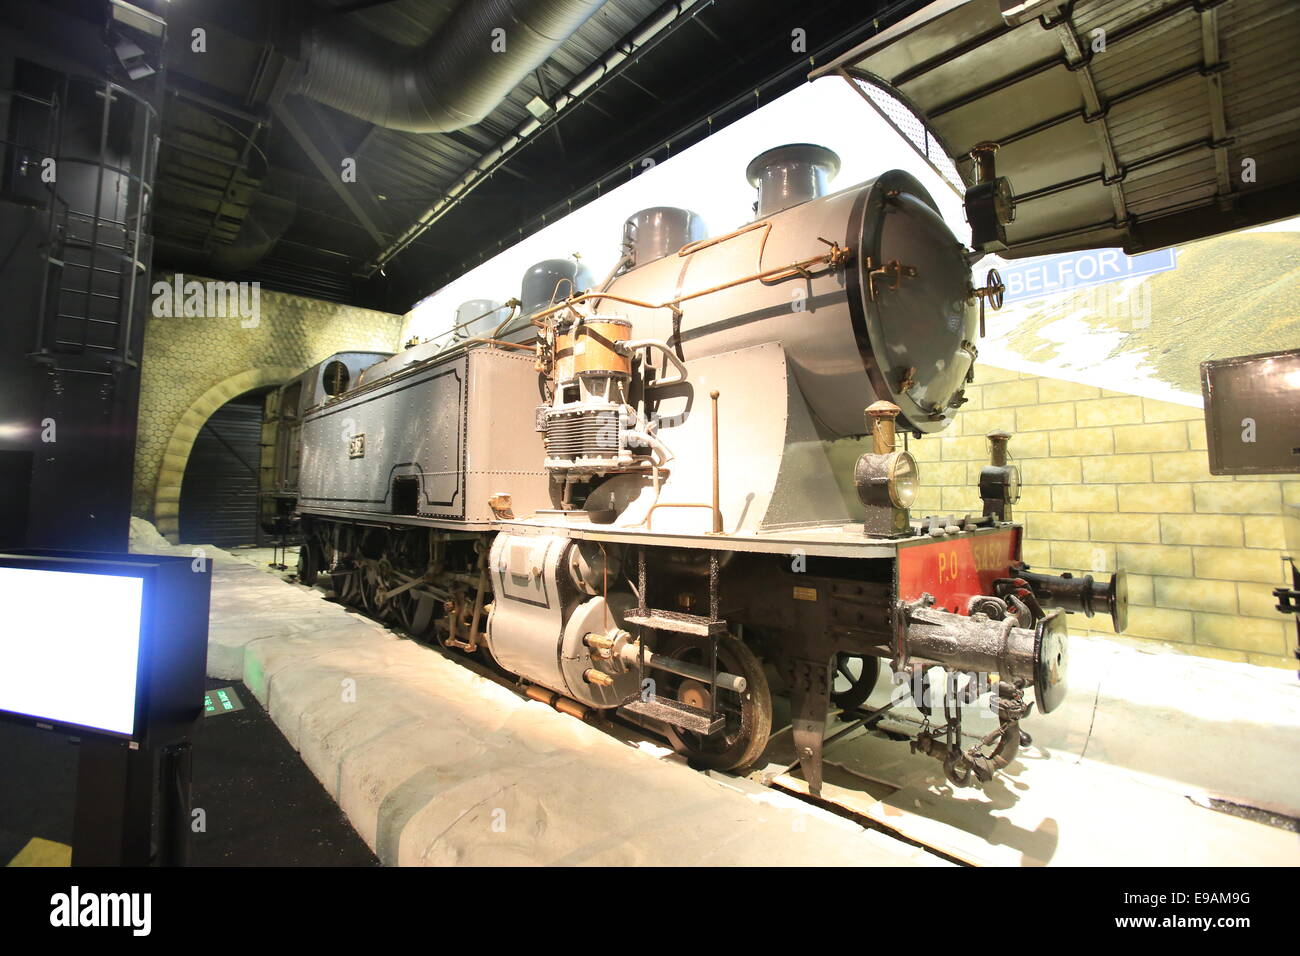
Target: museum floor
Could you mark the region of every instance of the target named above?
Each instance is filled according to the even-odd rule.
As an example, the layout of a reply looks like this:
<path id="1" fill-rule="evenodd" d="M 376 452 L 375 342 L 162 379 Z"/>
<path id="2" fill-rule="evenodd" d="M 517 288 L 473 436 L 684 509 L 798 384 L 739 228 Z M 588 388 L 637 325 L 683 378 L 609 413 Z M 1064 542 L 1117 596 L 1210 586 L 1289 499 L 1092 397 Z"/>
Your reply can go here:
<path id="1" fill-rule="evenodd" d="M 952 789 L 937 764 L 889 736 L 914 728 L 920 714 L 898 706 L 872 730 L 849 731 L 827 746 L 827 783 L 817 806 L 802 797 L 787 732 L 776 735 L 756 770 L 745 777 L 694 772 L 652 735 L 625 723 L 585 723 L 524 698 L 484 669 L 397 635 L 267 568 L 271 551 L 207 552 L 215 564 L 208 670 L 214 688 L 233 684 L 254 715 L 263 707 L 283 735 L 278 746 L 298 757 L 383 864 L 477 864 L 1238 865 L 1300 864 L 1296 819 L 1300 814 L 1300 686 L 1291 672 L 1147 650 L 1129 643 L 1087 638 L 1072 642 L 1071 696 L 1060 711 L 1025 722 L 1035 741 L 1005 773 L 983 788 Z M 206 720 L 195 768 L 209 742 L 224 777 L 247 780 L 263 806 L 302 800 L 310 809 L 274 839 L 289 863 L 368 863 L 374 858 L 331 830 L 329 801 L 312 802 L 282 756 L 272 756 L 269 727 L 236 713 Z M 132 548 L 161 551 L 168 545 L 137 518 Z M 270 814 L 247 820 L 257 832 L 271 833 Z M 868 707 L 889 700 L 883 680 Z"/>

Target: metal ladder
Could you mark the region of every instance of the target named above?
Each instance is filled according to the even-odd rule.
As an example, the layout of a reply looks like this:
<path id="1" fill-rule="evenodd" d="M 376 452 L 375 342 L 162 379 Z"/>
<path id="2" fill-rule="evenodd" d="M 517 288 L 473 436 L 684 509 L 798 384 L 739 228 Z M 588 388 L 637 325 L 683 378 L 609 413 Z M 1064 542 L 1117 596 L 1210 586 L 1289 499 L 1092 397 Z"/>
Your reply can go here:
<path id="1" fill-rule="evenodd" d="M 50 190 L 43 267 L 45 272 L 35 346 L 29 357 L 58 371 L 110 376 L 139 363 L 130 349 L 141 278 L 148 275 L 149 266 L 142 256 L 142 245 L 147 242 L 146 220 L 151 209 L 159 123 L 156 109 L 141 96 L 110 81 L 96 81 L 96 94 L 102 99 L 97 156 L 92 159 L 62 155 L 63 111 L 59 105 L 70 97 L 70 77 L 49 104 L 54 130 L 50 152 L 56 167 L 85 164 L 95 170 L 93 205 L 88 209 L 73 209 L 55 187 Z M 129 169 L 112 164 L 109 154 L 109 133 L 115 104 L 134 103 L 138 112 L 135 121 L 141 127 L 140 152 Z M 106 179 L 111 179 L 118 196 L 106 194 Z"/>
<path id="2" fill-rule="evenodd" d="M 638 606 L 632 613 L 624 615 L 625 623 L 637 629 L 638 642 L 644 650 L 643 634 L 646 630 L 683 634 L 707 641 L 710 675 L 709 685 L 710 697 L 707 711 L 668 697 L 643 692 L 623 704 L 622 709 L 630 713 L 663 722 L 709 737 L 720 731 L 726 723 L 716 707 L 718 641 L 729 630 L 726 621 L 720 618 L 719 565 L 717 553 L 710 553 L 709 614 L 705 616 L 646 607 L 647 576 L 644 545 L 638 548 Z M 643 680 L 646 670 L 643 652 L 639 667 Z"/>

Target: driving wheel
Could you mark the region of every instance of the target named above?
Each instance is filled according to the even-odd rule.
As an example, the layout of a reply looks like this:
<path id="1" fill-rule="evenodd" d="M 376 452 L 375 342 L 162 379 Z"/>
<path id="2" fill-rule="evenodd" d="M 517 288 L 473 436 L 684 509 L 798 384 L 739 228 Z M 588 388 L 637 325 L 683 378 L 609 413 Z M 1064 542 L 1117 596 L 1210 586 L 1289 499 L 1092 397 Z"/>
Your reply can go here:
<path id="1" fill-rule="evenodd" d="M 667 726 L 667 735 L 674 749 L 688 758 L 694 765 L 721 770 L 732 770 L 748 766 L 762 753 L 770 736 L 772 719 L 772 698 L 760 660 L 736 637 L 725 635 L 718 640 L 717 669 L 745 678 L 748 686 L 745 692 L 739 694 L 722 688 L 717 688 L 717 708 L 726 723 L 716 734 L 707 736 L 671 726 Z M 653 675 L 660 686 L 659 694 L 707 711 L 709 706 L 709 689 L 706 683 L 656 670 Z M 707 640 L 684 638 L 671 644 L 665 653 L 680 660 L 707 667 L 709 663 Z"/>
<path id="2" fill-rule="evenodd" d="M 833 706 L 845 711 L 855 710 L 865 702 L 873 690 L 879 674 L 880 658 L 870 655 L 839 652 L 833 663 L 833 680 L 830 699 Z"/>

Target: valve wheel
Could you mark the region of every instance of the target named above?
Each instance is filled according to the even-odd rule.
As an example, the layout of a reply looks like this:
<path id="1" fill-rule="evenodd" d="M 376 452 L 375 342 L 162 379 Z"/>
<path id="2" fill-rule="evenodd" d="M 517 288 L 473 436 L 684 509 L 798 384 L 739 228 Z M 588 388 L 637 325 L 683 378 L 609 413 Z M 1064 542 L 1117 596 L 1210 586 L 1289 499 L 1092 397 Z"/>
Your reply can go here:
<path id="1" fill-rule="evenodd" d="M 708 737 L 671 726 L 665 728 L 672 747 L 695 765 L 718 770 L 736 770 L 752 764 L 764 750 L 771 732 L 772 718 L 772 698 L 760 660 L 737 638 L 726 634 L 718 640 L 717 669 L 744 677 L 747 682 L 747 690 L 740 694 L 721 688 L 716 689 L 717 710 L 724 716 L 725 726 L 720 732 Z M 708 685 L 664 672 L 656 672 L 655 678 L 660 684 L 659 694 L 695 706 L 701 701 L 704 709 L 708 709 Z M 668 645 L 664 652 L 669 656 L 708 667 L 708 644 L 703 640 L 684 638 Z"/>
<path id="2" fill-rule="evenodd" d="M 988 302 L 992 309 L 999 310 L 1003 307 L 1006 288 L 999 273 L 996 268 L 990 268 L 986 276 L 986 288 L 988 292 Z"/>

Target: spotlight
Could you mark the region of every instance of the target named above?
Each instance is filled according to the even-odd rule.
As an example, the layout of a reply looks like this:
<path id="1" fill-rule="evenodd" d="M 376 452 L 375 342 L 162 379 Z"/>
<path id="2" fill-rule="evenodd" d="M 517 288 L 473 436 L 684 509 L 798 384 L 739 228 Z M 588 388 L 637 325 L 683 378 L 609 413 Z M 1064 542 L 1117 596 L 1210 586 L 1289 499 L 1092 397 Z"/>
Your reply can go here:
<path id="1" fill-rule="evenodd" d="M 131 80 L 139 80 L 155 74 L 156 70 L 148 61 L 146 52 L 129 39 L 120 38 L 114 43 L 113 50 L 119 62 Z"/>

